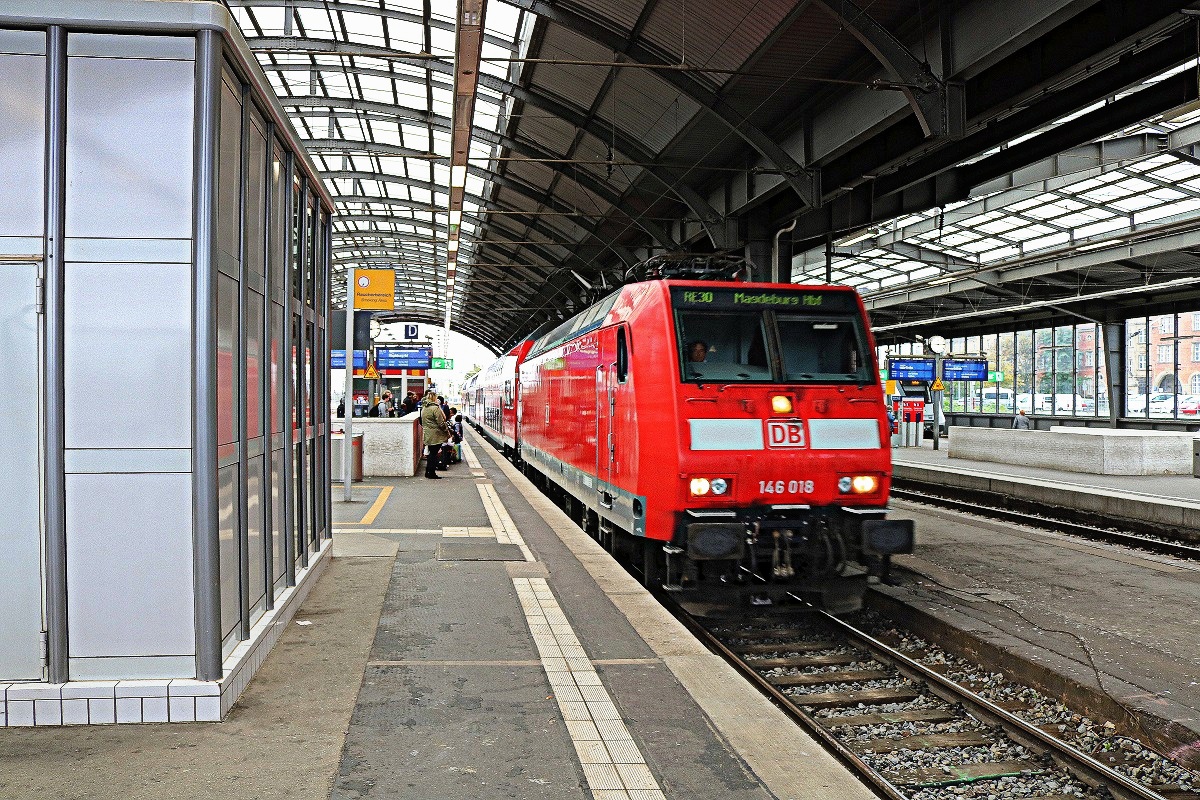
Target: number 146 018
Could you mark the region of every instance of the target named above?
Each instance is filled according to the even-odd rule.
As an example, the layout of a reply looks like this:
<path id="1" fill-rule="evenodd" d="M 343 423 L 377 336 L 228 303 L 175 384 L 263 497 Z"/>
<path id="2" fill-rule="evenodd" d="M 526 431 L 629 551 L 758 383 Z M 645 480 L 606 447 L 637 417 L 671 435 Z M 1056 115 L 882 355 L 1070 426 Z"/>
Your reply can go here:
<path id="1" fill-rule="evenodd" d="M 792 494 L 803 493 L 808 494 L 813 492 L 814 488 L 814 482 L 810 480 L 759 480 L 759 492 L 762 494 Z"/>

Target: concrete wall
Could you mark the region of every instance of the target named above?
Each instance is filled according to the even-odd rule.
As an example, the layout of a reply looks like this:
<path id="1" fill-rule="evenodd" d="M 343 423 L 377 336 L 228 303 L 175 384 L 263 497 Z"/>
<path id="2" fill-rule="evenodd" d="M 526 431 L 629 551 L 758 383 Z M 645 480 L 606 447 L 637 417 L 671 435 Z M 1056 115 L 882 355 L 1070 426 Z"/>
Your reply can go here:
<path id="1" fill-rule="evenodd" d="M 954 427 L 948 441 L 948 457 L 1001 463 L 1090 474 L 1139 475 L 1190 474 L 1193 434 L 1187 433 L 1056 427 L 1048 431 L 1032 431 Z"/>
<path id="2" fill-rule="evenodd" d="M 415 412 L 400 418 L 354 417 L 352 428 L 355 434 L 362 433 L 364 442 L 363 465 L 364 478 L 377 477 L 405 477 L 415 475 L 421 454 L 422 440 L 419 425 L 419 413 Z M 335 431 L 342 426 L 335 420 Z M 334 481 L 340 477 L 334 474 Z"/>

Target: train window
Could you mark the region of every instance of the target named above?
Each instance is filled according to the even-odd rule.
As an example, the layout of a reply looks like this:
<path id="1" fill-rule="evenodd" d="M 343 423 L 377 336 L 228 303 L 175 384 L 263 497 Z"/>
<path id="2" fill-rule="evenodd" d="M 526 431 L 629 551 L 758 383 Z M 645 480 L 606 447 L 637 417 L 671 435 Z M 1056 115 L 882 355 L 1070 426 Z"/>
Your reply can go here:
<path id="1" fill-rule="evenodd" d="M 773 377 L 766 345 L 765 318 L 762 311 L 741 313 L 708 313 L 678 312 L 683 380 L 707 382 L 772 381 Z"/>
<path id="2" fill-rule="evenodd" d="M 503 385 L 503 406 L 506 408 L 511 408 L 513 404 L 512 382 L 506 380 Z"/>
<path id="3" fill-rule="evenodd" d="M 780 314 L 777 318 L 785 381 L 848 381 L 869 382 L 873 380 L 870 361 L 865 354 L 861 322 L 857 317 L 841 316 L 797 316 Z"/>
<path id="4" fill-rule="evenodd" d="M 625 328 L 618 328 L 617 335 L 616 374 L 618 383 L 625 383 L 628 377 L 629 359 L 629 355 Z"/>

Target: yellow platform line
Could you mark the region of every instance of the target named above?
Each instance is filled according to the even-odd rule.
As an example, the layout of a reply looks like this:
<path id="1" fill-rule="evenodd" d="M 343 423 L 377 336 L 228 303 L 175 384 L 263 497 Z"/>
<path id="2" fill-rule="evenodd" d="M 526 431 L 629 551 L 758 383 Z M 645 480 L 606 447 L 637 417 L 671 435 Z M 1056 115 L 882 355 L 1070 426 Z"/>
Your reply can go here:
<path id="1" fill-rule="evenodd" d="M 391 486 L 383 488 L 378 497 L 362 519 L 356 524 L 365 525 L 371 525 L 383 508 L 393 489 Z"/>

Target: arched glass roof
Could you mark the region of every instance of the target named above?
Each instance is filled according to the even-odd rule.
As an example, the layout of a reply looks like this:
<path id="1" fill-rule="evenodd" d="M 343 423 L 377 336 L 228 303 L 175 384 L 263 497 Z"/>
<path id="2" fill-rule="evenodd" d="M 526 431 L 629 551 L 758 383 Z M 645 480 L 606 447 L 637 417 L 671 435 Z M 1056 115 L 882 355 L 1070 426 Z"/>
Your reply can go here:
<path id="1" fill-rule="evenodd" d="M 1197 197 L 1190 148 L 1161 110 L 1197 98 L 1195 22 L 1168 5 L 1133 4 L 1125 15 L 1106 14 L 1103 4 L 1050 0 L 924 4 L 919 0 L 764 0 L 731 4 L 724 0 L 225 0 L 336 199 L 334 273 L 359 265 L 397 270 L 397 317 L 452 326 L 499 351 L 546 320 L 563 319 L 618 283 L 631 265 L 671 250 L 737 251 L 766 264 L 774 233 L 790 223 L 801 248 L 834 236 L 833 278 L 860 286 L 884 326 L 939 312 L 945 292 L 963 293 L 946 310 L 1077 292 L 1076 284 L 1048 275 L 1065 269 L 1057 250 L 1135 236 L 1139 226 L 1191 213 Z M 1099 175 L 1037 160 L 1089 140 L 1080 158 L 1094 158 Z M 793 279 L 825 278 L 824 249 L 801 255 L 793 264 Z M 1131 249 L 1128 263 L 1088 272 L 1134 281 L 1145 266 Z M 1120 155 L 1141 142 L 1156 151 Z"/>
<path id="2" fill-rule="evenodd" d="M 334 303 L 344 303 L 344 272 L 347 267 L 393 267 L 397 272 L 397 316 L 430 321 L 441 320 L 447 301 L 447 285 L 451 128 L 454 110 L 455 2 L 433 0 L 225 0 L 326 181 L 339 213 L 333 231 Z M 506 85 L 514 68 L 508 60 L 484 61 L 479 65 L 480 73 L 496 78 L 496 85 L 481 85 L 477 90 L 469 157 L 472 168 L 465 181 L 458 273 L 460 283 L 471 277 L 475 238 L 494 203 L 487 199 L 493 180 L 486 170 L 512 105 L 512 96 L 494 87 Z M 485 58 L 510 59 L 521 56 L 529 31 L 528 13 L 495 1 L 488 4 L 482 53 Z M 452 298 L 455 315 L 461 314 L 465 292 Z"/>

